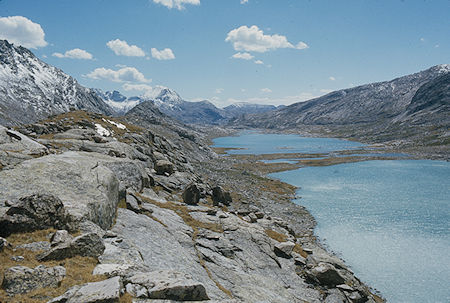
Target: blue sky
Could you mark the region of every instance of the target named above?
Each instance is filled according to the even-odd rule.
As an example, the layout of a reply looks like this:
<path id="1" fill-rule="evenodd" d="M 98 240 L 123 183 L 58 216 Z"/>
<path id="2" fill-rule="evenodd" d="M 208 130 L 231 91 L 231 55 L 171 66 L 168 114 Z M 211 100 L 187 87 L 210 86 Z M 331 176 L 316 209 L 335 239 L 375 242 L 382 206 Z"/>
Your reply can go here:
<path id="1" fill-rule="evenodd" d="M 0 36 L 32 48 L 33 52 L 45 61 L 60 68 L 77 79 L 82 85 L 109 90 L 116 89 L 129 96 L 145 93 L 158 84 L 172 88 L 187 100 L 207 99 L 220 106 L 240 101 L 274 104 L 288 104 L 321 95 L 329 91 L 393 78 L 422 70 L 437 64 L 450 63 L 450 1 L 398 0 L 329 0 L 304 1 L 300 0 L 110 0 L 0 0 Z"/>

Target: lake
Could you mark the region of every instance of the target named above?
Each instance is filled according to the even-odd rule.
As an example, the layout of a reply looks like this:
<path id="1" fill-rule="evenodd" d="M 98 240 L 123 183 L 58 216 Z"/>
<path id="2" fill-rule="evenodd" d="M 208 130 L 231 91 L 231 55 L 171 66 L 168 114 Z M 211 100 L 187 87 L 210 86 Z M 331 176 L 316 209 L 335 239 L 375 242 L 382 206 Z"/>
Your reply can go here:
<path id="1" fill-rule="evenodd" d="M 307 167 L 270 175 L 300 188 L 297 193 L 301 198 L 295 201 L 308 209 L 317 220 L 316 233 L 326 247 L 344 259 L 359 278 L 378 290 L 390 302 L 450 302 L 450 163 L 441 161 L 419 160 L 384 160 L 342 164 L 324 167 Z M 305 138 L 294 135 L 281 135 L 245 133 L 241 136 L 219 138 L 214 141 L 215 146 L 245 148 L 245 150 L 233 150 L 229 153 L 249 154 L 278 153 L 322 153 L 364 147 L 359 143 L 327 138 Z"/>

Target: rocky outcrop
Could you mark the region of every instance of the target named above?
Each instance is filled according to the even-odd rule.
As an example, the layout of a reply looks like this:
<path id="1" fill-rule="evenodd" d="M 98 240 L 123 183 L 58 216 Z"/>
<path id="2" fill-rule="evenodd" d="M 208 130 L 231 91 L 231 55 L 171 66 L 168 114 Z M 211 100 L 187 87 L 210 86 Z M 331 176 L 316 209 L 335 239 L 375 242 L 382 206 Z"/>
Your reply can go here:
<path id="1" fill-rule="evenodd" d="M 41 261 L 57 260 L 61 260 L 72 257 L 77 256 L 93 257 L 97 257 L 101 255 L 105 249 L 102 239 L 95 233 L 90 233 L 88 234 L 81 235 L 70 241 L 66 241 L 61 243 L 47 251 L 39 255 L 38 258 Z"/>
<path id="2" fill-rule="evenodd" d="M 41 194 L 36 194 L 29 196 L 21 197 L 17 203 L 9 206 L 4 215 L 0 216 L 0 235 L 7 236 L 13 233 L 34 231 L 35 230 L 50 228 L 61 228 L 65 226 L 67 222 L 67 216 L 62 201 L 53 195 Z"/>
<path id="3" fill-rule="evenodd" d="M 225 192 L 220 186 L 217 186 L 212 189 L 212 199 L 215 204 L 215 205 L 219 205 L 221 203 L 227 206 L 229 206 L 232 201 L 232 200 L 231 196 L 229 192 Z"/>
<path id="4" fill-rule="evenodd" d="M 39 265 L 33 269 L 23 266 L 17 266 L 7 269 L 4 274 L 2 286 L 9 294 L 21 294 L 26 293 L 38 288 L 53 287 L 58 287 L 60 282 L 62 281 L 66 274 L 65 268 L 61 266 L 47 267 L 43 265 Z"/>
<path id="5" fill-rule="evenodd" d="M 81 302 L 86 303 L 119 303 L 120 297 L 121 284 L 120 277 L 114 277 L 104 281 L 89 283 L 79 286 L 75 286 L 59 297 L 55 298 L 47 303 L 77 303 Z"/>
<path id="6" fill-rule="evenodd" d="M 206 293 L 205 287 L 200 283 L 194 281 L 189 275 L 174 271 L 157 271 L 155 272 L 148 272 L 137 274 L 126 280 L 127 282 L 126 287 L 134 297 L 157 299 L 166 299 L 180 301 L 195 301 L 208 300 L 209 298 Z"/>
<path id="7" fill-rule="evenodd" d="M 69 152 L 59 155 L 50 155 L 26 161 L 9 170 L 0 171 L 0 196 L 8 201 L 14 201 L 23 197 L 37 193 L 46 193 L 60 199 L 71 221 L 76 222 L 84 220 L 90 220 L 104 228 L 108 228 L 112 224 L 118 201 L 119 184 L 115 175 L 111 170 L 100 163 L 104 160 L 111 160 L 100 155 L 77 152 Z M 2 210 L 6 213 L 11 212 L 10 207 L 6 206 L 0 208 L 0 215 Z"/>

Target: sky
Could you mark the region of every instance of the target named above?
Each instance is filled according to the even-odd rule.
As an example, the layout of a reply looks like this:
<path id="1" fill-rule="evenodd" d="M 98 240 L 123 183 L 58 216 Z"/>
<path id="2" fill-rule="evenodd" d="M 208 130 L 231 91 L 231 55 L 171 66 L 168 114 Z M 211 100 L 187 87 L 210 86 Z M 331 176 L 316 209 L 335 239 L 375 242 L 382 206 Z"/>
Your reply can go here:
<path id="1" fill-rule="evenodd" d="M 303 101 L 337 90 L 373 82 L 384 81 L 426 69 L 434 65 L 450 63 L 450 0 L 279 0 L 29 0 L 0 0 L 0 38 L 30 48 L 39 58 L 73 76 L 84 86 L 105 90 L 117 90 L 128 96 L 143 94 L 160 85 L 172 88 L 188 101 L 208 100 L 221 107 L 237 102 L 245 102 L 280 105 Z"/>

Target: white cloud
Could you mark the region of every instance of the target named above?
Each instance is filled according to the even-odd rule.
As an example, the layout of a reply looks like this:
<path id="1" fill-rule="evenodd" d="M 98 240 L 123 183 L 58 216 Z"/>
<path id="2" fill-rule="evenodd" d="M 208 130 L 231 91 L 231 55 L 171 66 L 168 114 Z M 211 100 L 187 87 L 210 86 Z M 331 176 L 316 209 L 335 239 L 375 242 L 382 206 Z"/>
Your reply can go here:
<path id="1" fill-rule="evenodd" d="M 271 93 L 273 91 L 271 89 L 267 88 L 263 88 L 262 87 L 261 92 L 267 93 Z"/>
<path id="2" fill-rule="evenodd" d="M 184 5 L 187 4 L 196 5 L 200 5 L 200 0 L 153 0 L 153 2 L 165 6 L 170 9 L 175 8 L 179 10 L 181 10 L 185 8 Z"/>
<path id="3" fill-rule="evenodd" d="M 423 38 L 420 38 L 420 41 L 423 42 L 425 41 L 425 38 L 421 37 Z"/>
<path id="4" fill-rule="evenodd" d="M 295 46 L 295 48 L 300 50 L 309 48 L 309 46 L 305 43 L 301 41 Z"/>
<path id="5" fill-rule="evenodd" d="M 245 52 L 243 53 L 239 52 L 235 54 L 232 57 L 232 58 L 237 59 L 250 60 L 254 58 L 254 56 L 249 53 Z"/>
<path id="6" fill-rule="evenodd" d="M 102 68 L 97 68 L 90 73 L 86 75 L 89 78 L 97 80 L 102 80 L 102 79 L 111 81 L 116 82 L 151 82 L 151 79 L 146 79 L 144 75 L 134 67 L 124 67 L 117 70 Z"/>
<path id="7" fill-rule="evenodd" d="M 33 22 L 27 18 L 22 16 L 11 16 L 9 17 L 0 17 L 0 39 L 6 39 L 11 43 L 34 49 L 40 47 L 44 47 L 49 44 L 45 41 L 45 34 L 42 28 L 39 24 Z"/>
<path id="8" fill-rule="evenodd" d="M 142 49 L 135 45 L 130 45 L 125 41 L 123 41 L 119 39 L 109 41 L 106 45 L 117 55 L 128 56 L 141 57 L 145 56 L 145 52 Z"/>
<path id="9" fill-rule="evenodd" d="M 217 88 L 215 91 L 216 94 L 220 94 L 223 93 L 224 89 L 222 88 Z"/>
<path id="10" fill-rule="evenodd" d="M 255 25 L 250 27 L 242 26 L 229 32 L 226 37 L 225 41 L 232 43 L 233 47 L 236 51 L 259 52 L 264 52 L 281 48 L 292 48 L 303 49 L 308 47 L 305 42 L 300 42 L 295 46 L 287 40 L 288 39 L 284 36 L 276 34 L 272 35 L 265 35 L 264 32 Z"/>
<path id="11" fill-rule="evenodd" d="M 254 63 L 260 65 L 264 64 L 265 63 L 261 60 L 257 60 L 255 61 L 254 62 Z"/>
<path id="12" fill-rule="evenodd" d="M 175 59 L 175 56 L 170 48 L 166 48 L 160 51 L 155 48 L 152 48 L 151 51 L 152 57 L 158 60 L 170 60 Z"/>
<path id="13" fill-rule="evenodd" d="M 247 4 L 249 0 L 241 0 L 240 3 L 241 4 Z"/>
<path id="14" fill-rule="evenodd" d="M 54 53 L 51 55 L 59 58 L 63 58 L 78 59 L 92 60 L 93 58 L 92 54 L 84 50 L 78 48 L 74 48 L 76 49 L 69 50 L 64 53 L 65 54 L 59 53 Z"/>
<path id="15" fill-rule="evenodd" d="M 335 77 L 331 76 L 329 78 L 330 81 L 334 81 L 337 79 Z"/>

